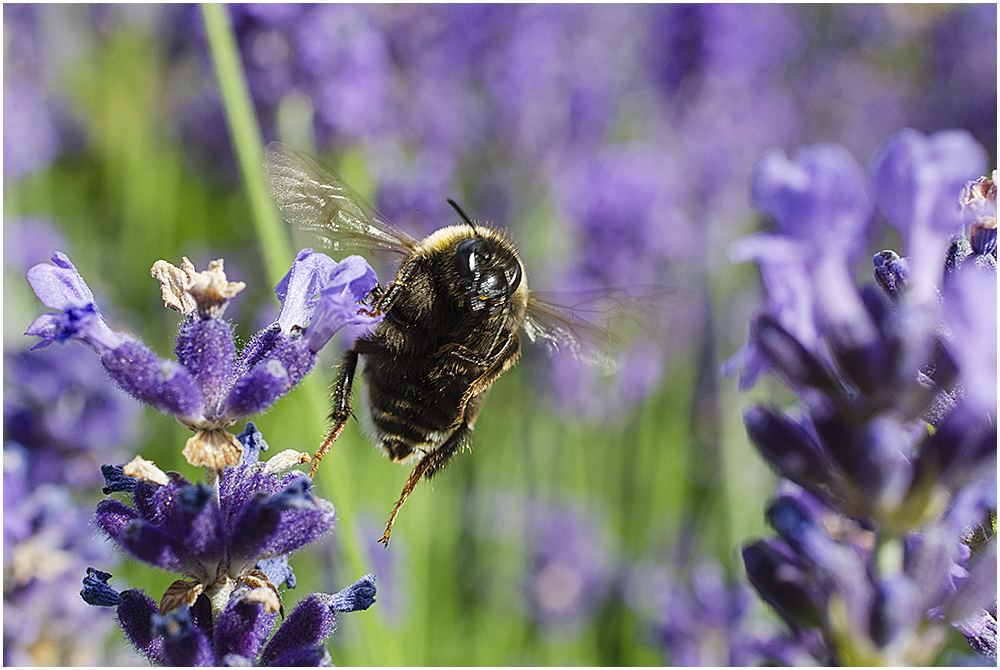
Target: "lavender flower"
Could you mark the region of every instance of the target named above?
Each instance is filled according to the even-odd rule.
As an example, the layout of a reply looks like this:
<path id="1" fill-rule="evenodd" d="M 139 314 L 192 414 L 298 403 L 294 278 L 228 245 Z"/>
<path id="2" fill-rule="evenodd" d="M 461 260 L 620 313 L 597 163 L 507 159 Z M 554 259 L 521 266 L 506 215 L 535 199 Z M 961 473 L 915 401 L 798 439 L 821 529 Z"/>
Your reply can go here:
<path id="1" fill-rule="evenodd" d="M 645 566 L 635 570 L 626 593 L 627 600 L 651 619 L 650 632 L 655 644 L 663 648 L 671 665 L 706 667 L 720 666 L 741 667 L 777 664 L 793 666 L 811 665 L 820 660 L 811 655 L 816 643 L 806 636 L 796 639 L 781 631 L 771 622 L 765 621 L 760 610 L 762 606 L 744 580 L 726 580 L 719 564 L 713 560 L 704 560 L 692 567 L 688 579 L 678 578 L 677 571 Z"/>
<path id="2" fill-rule="evenodd" d="M 194 465 L 205 465 L 219 470 L 240 461 L 241 444 L 224 428 L 241 418 L 261 412 L 294 387 L 311 370 L 317 353 L 340 327 L 350 324 L 371 325 L 378 319 L 360 313 L 357 305 L 377 283 L 374 272 L 361 257 L 350 257 L 339 263 L 308 249 L 299 253 L 289 272 L 276 289 L 283 306 L 277 321 L 256 334 L 237 357 L 231 326 L 221 318 L 230 299 L 245 285 L 227 281 L 221 260 L 211 263 L 208 271 L 198 273 L 186 259 L 181 269 L 159 260 L 152 271 L 160 281 L 165 305 L 185 315 L 177 336 L 176 361 L 161 359 L 138 340 L 113 332 L 100 314 L 89 288 L 65 255 L 57 252 L 52 258 L 54 265 L 41 264 L 28 271 L 28 280 L 43 303 L 60 311 L 38 317 L 25 334 L 42 337 L 36 348 L 75 338 L 97 353 L 109 375 L 124 391 L 161 412 L 171 414 L 196 433 L 187 443 L 183 455 Z"/>
<path id="3" fill-rule="evenodd" d="M 192 599 L 205 590 L 224 589 L 253 569 L 261 559 L 287 554 L 314 540 L 330 528 L 334 519 L 333 505 L 310 496 L 311 481 L 300 471 L 278 477 L 283 470 L 308 460 L 307 455 L 291 451 L 282 452 L 266 463 L 257 463 L 257 457 L 266 444 L 250 422 L 240 436 L 243 458 L 239 466 L 222 470 L 215 493 L 210 485 L 192 484 L 177 473 L 166 474 L 140 458 L 121 468 L 105 466 L 106 492 L 129 492 L 133 505 L 127 505 L 112 497 L 97 505 L 96 525 L 132 556 L 160 568 L 182 574 L 193 580 L 185 591 L 173 594 L 165 604 L 182 595 Z"/>
<path id="4" fill-rule="evenodd" d="M 110 562 L 113 558 L 110 548 L 93 534 L 89 521 L 89 512 L 74 503 L 65 485 L 37 484 L 39 477 L 26 449 L 7 443 L 3 453 L 4 563 L 3 597 L 4 616 L 3 655 L 7 665 L 100 665 L 108 663 L 102 644 L 110 628 L 110 622 L 95 622 L 88 609 L 76 596 L 74 587 L 87 564 Z"/>
<path id="5" fill-rule="evenodd" d="M 139 589 L 117 592 L 108 585 L 110 574 L 89 568 L 81 594 L 88 604 L 117 608 L 118 620 L 131 644 L 154 663 L 178 665 L 214 665 L 253 661 L 266 665 L 318 664 L 326 656 L 320 642 L 333 631 L 334 613 L 366 609 L 374 600 L 374 575 L 370 575 L 335 595 L 313 594 L 301 601 L 266 645 L 267 636 L 283 608 L 277 586 L 296 584 L 286 557 L 331 529 L 335 516 L 332 504 L 311 495 L 311 481 L 304 473 L 284 471 L 309 459 L 307 455 L 287 450 L 262 463 L 257 458 L 268 446 L 251 422 L 239 437 L 243 448 L 240 465 L 224 469 L 214 485 L 192 484 L 178 473 L 163 473 L 151 463 L 138 458 L 123 467 L 105 466 L 106 494 L 127 492 L 131 505 L 110 496 L 98 505 L 95 519 L 99 528 L 130 556 L 181 576 L 162 595 L 159 605 Z"/>
<path id="6" fill-rule="evenodd" d="M 615 560 L 599 517 L 571 509 L 549 509 L 540 506 L 529 521 L 529 550 L 530 571 L 526 591 L 532 614 L 540 623 L 553 627 L 575 627 L 595 616 L 599 607 L 609 595 L 610 589 L 617 577 Z"/>
<path id="7" fill-rule="evenodd" d="M 140 590 L 133 589 L 117 592 L 108 583 L 112 575 L 89 567 L 81 594 L 91 605 L 116 608 L 117 619 L 130 643 L 154 664 L 184 666 L 260 665 L 267 666 L 329 666 L 329 656 L 322 642 L 335 628 L 337 614 L 367 609 L 375 600 L 375 575 L 368 575 L 335 594 L 311 594 L 297 605 L 268 640 L 269 634 L 278 616 L 272 590 L 262 587 L 242 587 L 233 592 L 223 611 L 214 613 L 206 595 L 199 596 L 190 607 L 186 605 L 167 614 L 158 613 L 155 603 Z"/>
<path id="8" fill-rule="evenodd" d="M 750 544 L 742 552 L 751 583 L 795 631 L 821 631 L 835 663 L 922 663 L 932 660 L 943 642 L 942 625 L 950 624 L 967 635 L 975 648 L 996 650 L 989 623 L 995 626 L 996 543 L 982 543 L 974 556 L 962 541 L 996 508 L 996 334 L 995 263 L 977 264 L 946 253 L 948 237 L 963 230 L 958 204 L 964 183 L 982 169 L 983 150 L 957 130 L 928 137 L 906 130 L 884 143 L 873 162 L 871 188 L 851 160 L 836 148 L 815 147 L 802 150 L 792 162 L 768 157 L 761 162 L 754 184 L 754 201 L 783 228 L 778 235 L 741 241 L 739 255 L 760 261 L 771 301 L 751 327 L 751 354 L 738 358 L 750 383 L 764 369 L 774 369 L 799 396 L 802 406 L 791 412 L 764 406 L 751 407 L 744 416 L 752 442 L 777 472 L 792 482 L 770 506 L 767 517 L 780 537 Z M 887 250 L 875 256 L 875 276 L 890 298 L 871 285 L 856 289 L 847 269 L 854 250 L 842 242 L 861 238 L 870 210 L 869 191 L 906 235 L 907 259 Z M 946 267 L 952 267 L 941 301 L 937 298 Z"/>
<path id="9" fill-rule="evenodd" d="M 554 505 L 510 495 L 494 494 L 484 508 L 488 518 L 473 525 L 475 529 L 486 529 L 487 539 L 524 542 L 526 572 L 522 578 L 522 601 L 527 612 L 535 622 L 548 631 L 564 632 L 578 630 L 596 618 L 602 606 L 608 601 L 619 578 L 619 562 L 604 516 L 597 512 L 570 505 Z"/>
<path id="10" fill-rule="evenodd" d="M 28 463 L 27 475 L 31 489 L 45 483 L 63 484 L 78 489 L 100 483 L 99 467 L 101 463 L 120 458 L 123 454 L 120 446 L 136 437 L 138 405 L 122 393 L 107 379 L 99 362 L 70 349 L 61 347 L 35 351 L 7 352 L 4 357 L 4 421 L 5 449 L 17 443 Z"/>

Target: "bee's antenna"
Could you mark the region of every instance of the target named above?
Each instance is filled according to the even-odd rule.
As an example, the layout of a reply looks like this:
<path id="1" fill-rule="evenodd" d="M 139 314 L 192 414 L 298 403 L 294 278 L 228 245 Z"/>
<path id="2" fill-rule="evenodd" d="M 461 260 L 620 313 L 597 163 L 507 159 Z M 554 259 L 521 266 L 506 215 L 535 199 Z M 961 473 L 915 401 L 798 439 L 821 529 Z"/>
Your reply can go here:
<path id="1" fill-rule="evenodd" d="M 454 200 L 449 198 L 447 201 L 449 205 L 453 208 L 466 223 L 472 227 L 474 232 L 478 234 L 476 230 L 476 226 L 474 223 L 462 209 Z"/>

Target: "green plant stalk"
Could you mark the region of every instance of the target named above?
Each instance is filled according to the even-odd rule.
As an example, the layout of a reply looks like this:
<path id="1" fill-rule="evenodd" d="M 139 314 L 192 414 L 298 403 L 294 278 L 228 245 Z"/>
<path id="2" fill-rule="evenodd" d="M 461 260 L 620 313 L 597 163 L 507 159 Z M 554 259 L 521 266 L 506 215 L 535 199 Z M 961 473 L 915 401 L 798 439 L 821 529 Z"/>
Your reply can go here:
<path id="1" fill-rule="evenodd" d="M 201 8 L 210 53 L 215 69 L 229 129 L 245 189 L 250 202 L 253 224 L 260 242 L 260 252 L 263 258 L 269 282 L 274 286 L 282 279 L 293 257 L 286 229 L 266 189 L 262 165 L 263 153 L 263 140 L 253 109 L 234 34 L 224 4 L 202 3 Z"/>
<path id="2" fill-rule="evenodd" d="M 287 235 L 287 227 L 281 219 L 266 189 L 262 165 L 263 140 L 253 109 L 234 34 L 224 5 L 203 3 L 201 9 L 210 53 L 215 68 L 229 128 L 244 184 L 251 206 L 251 212 L 269 282 L 274 286 L 282 279 L 294 256 Z M 377 616 L 356 614 L 362 651 L 347 662 L 358 665 L 378 665 L 399 666 L 404 664 L 397 640 L 390 635 Z M 342 468 L 330 468 L 323 478 L 331 483 L 339 518 L 351 518 L 357 508 L 356 497 L 349 478 Z M 359 577 L 368 571 L 363 550 L 344 533 L 342 546 L 349 573 Z M 318 418 L 324 416 L 327 403 L 324 385 L 307 378 L 305 385 L 306 401 Z"/>

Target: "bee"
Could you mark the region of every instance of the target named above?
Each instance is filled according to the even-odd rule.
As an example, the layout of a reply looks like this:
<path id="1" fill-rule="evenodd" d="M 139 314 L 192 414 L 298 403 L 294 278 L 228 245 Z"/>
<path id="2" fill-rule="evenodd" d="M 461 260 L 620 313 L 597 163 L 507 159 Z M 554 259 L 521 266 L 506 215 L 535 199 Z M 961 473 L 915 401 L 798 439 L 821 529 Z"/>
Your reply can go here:
<path id="1" fill-rule="evenodd" d="M 372 315 L 385 315 L 373 332 L 361 335 L 343 355 L 332 393 L 331 425 L 314 458 L 309 475 L 314 476 L 320 461 L 340 435 L 352 413 L 352 387 L 360 361 L 374 441 L 395 463 L 416 462 L 389 517 L 381 542 L 387 545 L 397 514 L 418 483 L 438 473 L 467 443 L 491 385 L 516 363 L 521 353 L 520 330 L 532 341 L 541 340 L 552 349 L 568 348 L 581 356 L 600 347 L 587 345 L 608 339 L 608 330 L 529 291 L 527 273 L 514 242 L 502 230 L 473 221 L 453 200 L 447 200 L 461 220 L 418 240 L 394 226 L 356 195 L 340 177 L 312 156 L 273 141 L 265 149 L 265 176 L 280 212 L 288 223 L 322 236 L 333 251 L 353 249 L 391 252 L 401 258 L 394 280 L 375 287 L 359 308 Z"/>

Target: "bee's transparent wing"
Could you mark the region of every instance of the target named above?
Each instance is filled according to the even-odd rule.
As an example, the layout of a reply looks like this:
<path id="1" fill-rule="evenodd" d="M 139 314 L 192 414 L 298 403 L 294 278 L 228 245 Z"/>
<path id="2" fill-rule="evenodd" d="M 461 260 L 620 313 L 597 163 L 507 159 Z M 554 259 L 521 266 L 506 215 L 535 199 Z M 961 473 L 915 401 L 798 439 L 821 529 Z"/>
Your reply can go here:
<path id="1" fill-rule="evenodd" d="M 289 223 L 305 231 L 314 233 L 324 239 L 329 250 L 388 251 L 407 255 L 417 243 L 414 239 L 381 216 L 348 186 L 334 171 L 310 155 L 278 142 L 270 142 L 265 149 L 264 170 L 269 189 L 284 219 Z"/>
<path id="2" fill-rule="evenodd" d="M 621 288 L 562 293 L 545 293 L 532 291 L 529 296 L 524 330 L 530 340 L 542 344 L 552 353 L 567 352 L 586 362 L 598 365 L 608 373 L 614 370 L 625 352 L 626 346 L 644 326 L 669 290 L 662 287 L 627 289 Z"/>

